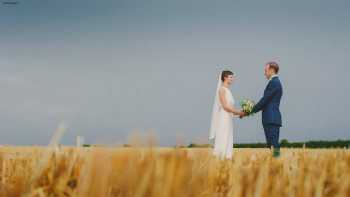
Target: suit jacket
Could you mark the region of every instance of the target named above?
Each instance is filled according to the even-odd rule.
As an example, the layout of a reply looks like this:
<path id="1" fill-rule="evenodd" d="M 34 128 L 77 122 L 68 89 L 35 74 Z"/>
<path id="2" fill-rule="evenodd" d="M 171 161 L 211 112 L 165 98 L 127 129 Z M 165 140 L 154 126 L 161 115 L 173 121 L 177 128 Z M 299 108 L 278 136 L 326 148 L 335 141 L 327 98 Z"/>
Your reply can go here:
<path id="1" fill-rule="evenodd" d="M 281 99 L 283 92 L 282 84 L 277 76 L 271 79 L 265 88 L 263 97 L 260 100 L 254 107 L 252 111 L 254 113 L 256 113 L 262 110 L 262 124 L 265 125 L 273 124 L 275 125 L 282 126 L 282 117 L 279 108 Z"/>

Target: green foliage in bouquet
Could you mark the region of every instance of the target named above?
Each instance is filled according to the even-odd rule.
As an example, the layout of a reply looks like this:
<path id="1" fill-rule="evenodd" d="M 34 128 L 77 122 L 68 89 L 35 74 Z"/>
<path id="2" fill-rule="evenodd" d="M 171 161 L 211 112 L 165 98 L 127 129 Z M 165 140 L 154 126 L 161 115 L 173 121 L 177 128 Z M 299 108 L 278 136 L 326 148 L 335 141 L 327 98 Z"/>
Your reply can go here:
<path id="1" fill-rule="evenodd" d="M 252 111 L 255 104 L 254 101 L 247 99 L 245 99 L 241 101 L 240 104 L 243 112 L 244 112 L 248 115 L 252 115 Z"/>

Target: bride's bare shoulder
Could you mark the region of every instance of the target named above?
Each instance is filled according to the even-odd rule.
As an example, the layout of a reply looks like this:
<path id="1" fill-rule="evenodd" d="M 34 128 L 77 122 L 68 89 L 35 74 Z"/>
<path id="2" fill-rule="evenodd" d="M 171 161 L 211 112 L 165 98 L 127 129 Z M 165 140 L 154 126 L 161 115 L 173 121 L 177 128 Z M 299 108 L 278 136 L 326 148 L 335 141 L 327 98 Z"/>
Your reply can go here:
<path id="1" fill-rule="evenodd" d="M 227 89 L 223 86 L 222 85 L 219 89 L 219 94 L 225 94 L 226 90 Z"/>
<path id="2" fill-rule="evenodd" d="M 224 90 L 229 90 L 227 87 L 223 86 L 221 86 L 219 90 L 226 91 Z"/>

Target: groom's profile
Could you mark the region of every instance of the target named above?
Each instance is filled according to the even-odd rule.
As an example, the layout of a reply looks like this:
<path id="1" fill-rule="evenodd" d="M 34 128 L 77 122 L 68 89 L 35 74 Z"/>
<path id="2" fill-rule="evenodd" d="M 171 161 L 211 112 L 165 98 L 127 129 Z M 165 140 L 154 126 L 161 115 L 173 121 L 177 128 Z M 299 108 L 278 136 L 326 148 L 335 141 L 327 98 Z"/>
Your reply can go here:
<path id="1" fill-rule="evenodd" d="M 260 100 L 254 107 L 252 110 L 252 113 L 256 113 L 262 110 L 262 122 L 266 139 L 267 145 L 269 148 L 273 147 L 273 156 L 277 158 L 280 154 L 279 136 L 280 128 L 282 125 L 282 119 L 281 114 L 279 109 L 280 105 L 281 98 L 283 93 L 283 88 L 278 76 L 279 69 L 279 65 L 275 62 L 266 63 L 264 72 L 266 77 L 269 81 L 264 91 L 264 95 Z"/>

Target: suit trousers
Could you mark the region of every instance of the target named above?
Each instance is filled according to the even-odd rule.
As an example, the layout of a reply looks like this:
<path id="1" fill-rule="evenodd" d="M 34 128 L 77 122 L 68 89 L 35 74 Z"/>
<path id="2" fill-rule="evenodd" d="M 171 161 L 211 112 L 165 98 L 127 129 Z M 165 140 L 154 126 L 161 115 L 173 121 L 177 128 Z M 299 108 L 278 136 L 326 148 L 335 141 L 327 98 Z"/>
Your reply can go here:
<path id="1" fill-rule="evenodd" d="M 279 139 L 280 127 L 279 125 L 271 124 L 266 124 L 268 125 L 263 125 L 264 129 L 265 137 L 266 137 L 267 147 L 270 148 L 273 146 L 273 148 L 279 149 L 280 148 Z"/>

